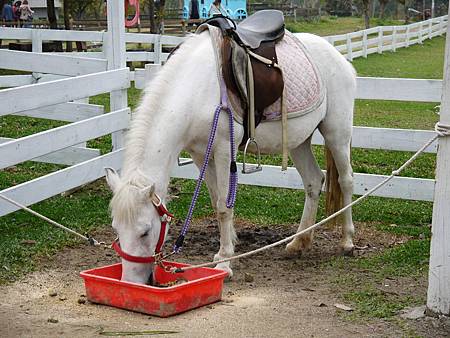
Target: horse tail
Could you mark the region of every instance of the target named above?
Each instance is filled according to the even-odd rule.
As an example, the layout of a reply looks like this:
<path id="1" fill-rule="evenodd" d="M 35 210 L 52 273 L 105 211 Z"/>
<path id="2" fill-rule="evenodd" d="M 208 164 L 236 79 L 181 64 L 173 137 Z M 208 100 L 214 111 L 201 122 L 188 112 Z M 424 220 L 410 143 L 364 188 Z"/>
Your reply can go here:
<path id="1" fill-rule="evenodd" d="M 331 151 L 325 143 L 324 149 L 326 164 L 326 180 L 325 184 L 326 196 L 326 202 L 325 207 L 327 216 L 331 215 L 339 210 L 343 207 L 343 194 L 340 186 L 338 181 L 339 177 L 338 171 Z M 337 218 L 335 218 L 328 223 L 331 225 L 337 225 Z"/>

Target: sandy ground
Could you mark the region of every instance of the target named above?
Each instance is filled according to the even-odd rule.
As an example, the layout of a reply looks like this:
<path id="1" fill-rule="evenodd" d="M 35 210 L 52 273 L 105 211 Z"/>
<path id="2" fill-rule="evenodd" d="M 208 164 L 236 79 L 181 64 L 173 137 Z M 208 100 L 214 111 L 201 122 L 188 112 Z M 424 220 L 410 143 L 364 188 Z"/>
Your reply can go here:
<path id="1" fill-rule="evenodd" d="M 428 337 L 441 337 L 450 336 L 446 323 L 435 319 L 425 319 L 400 325 L 398 320 L 386 321 L 382 320 L 358 321 L 349 320 L 343 310 L 337 309 L 333 304 L 342 302 L 333 291 L 333 287 L 324 274 L 327 270 L 319 267 L 337 253 L 336 234 L 332 231 L 324 231 L 317 235 L 314 247 L 310 253 L 298 258 L 286 258 L 281 248 L 233 264 L 235 275 L 232 280 L 225 283 L 222 301 L 169 318 L 159 318 L 83 301 L 85 293 L 83 281 L 79 276 L 79 271 L 112 263 L 119 261 L 111 251 L 83 246 L 65 249 L 52 258 L 39 263 L 39 270 L 12 284 L 0 287 L 2 297 L 0 301 L 0 337 L 98 337 L 102 331 L 139 332 L 153 330 L 177 332 L 165 334 L 161 336 L 186 337 L 391 337 L 408 336 L 413 332 Z M 191 241 L 185 244 L 184 254 L 178 261 L 201 262 L 211 258 L 218 245 L 216 226 L 213 221 L 205 219 L 194 226 L 191 232 Z M 256 229 L 251 225 L 238 222 L 237 226 L 240 243 L 236 248 L 239 253 L 282 238 L 294 230 L 283 227 Z M 404 239 L 362 230 L 356 242 L 362 246 L 371 243 L 372 250 L 380 250 Z M 108 231 L 96 235 L 100 239 L 111 240 L 113 235 Z"/>

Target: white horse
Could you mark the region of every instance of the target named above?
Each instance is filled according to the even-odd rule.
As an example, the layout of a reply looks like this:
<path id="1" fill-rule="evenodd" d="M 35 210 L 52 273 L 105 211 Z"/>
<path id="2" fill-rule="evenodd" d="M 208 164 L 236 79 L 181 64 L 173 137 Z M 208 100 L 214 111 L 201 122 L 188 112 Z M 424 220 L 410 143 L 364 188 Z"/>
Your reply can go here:
<path id="1" fill-rule="evenodd" d="M 179 153 L 184 149 L 189 152 L 198 167 L 202 164 L 215 108 L 220 101 L 220 89 L 210 36 L 206 31 L 196 36 L 188 39 L 170 59 L 146 89 L 140 104 L 133 117 L 127 139 L 124 162 L 121 177 L 113 170 L 107 170 L 107 181 L 114 194 L 111 204 L 113 221 L 112 225 L 120 239 L 121 250 L 129 256 L 146 257 L 154 255 L 161 229 L 160 215 L 154 205 L 158 205 L 158 196 L 162 201 L 166 200 L 171 168 L 176 164 Z M 340 186 L 342 202 L 345 206 L 351 202 L 353 183 L 350 155 L 356 76 L 353 68 L 338 51 L 322 38 L 309 34 L 300 34 L 299 38 L 311 55 L 324 84 L 325 98 L 316 110 L 288 121 L 288 148 L 292 159 L 303 180 L 306 198 L 299 228 L 301 230 L 315 223 L 321 189 L 324 181 L 324 176 L 313 155 L 311 148 L 311 138 L 314 131 L 318 128 L 324 137 L 330 155 L 327 159 L 332 161 L 338 174 L 335 185 Z M 233 224 L 233 210 L 226 207 L 230 163 L 228 117 L 224 112 L 220 117 L 217 133 L 205 179 L 218 220 L 220 232 L 220 248 L 214 259 L 219 260 L 233 255 L 236 236 Z M 281 121 L 261 123 L 256 130 L 256 135 L 262 154 L 281 154 Z M 138 262 L 122 258 L 122 280 L 145 283 L 150 279 L 154 260 Z M 354 228 L 350 209 L 344 213 L 341 246 L 344 252 L 352 252 Z M 298 254 L 312 247 L 313 231 L 291 241 L 286 247 L 288 254 Z M 235 142 L 239 143 L 243 136 L 243 126 L 235 122 Z M 225 270 L 232 274 L 229 262 L 218 264 L 217 268 Z"/>

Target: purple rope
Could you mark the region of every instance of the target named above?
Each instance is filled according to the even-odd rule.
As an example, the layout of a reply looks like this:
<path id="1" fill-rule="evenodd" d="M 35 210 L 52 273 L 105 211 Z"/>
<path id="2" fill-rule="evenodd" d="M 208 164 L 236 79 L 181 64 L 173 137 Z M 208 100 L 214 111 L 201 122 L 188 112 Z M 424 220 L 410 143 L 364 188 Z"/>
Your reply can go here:
<path id="1" fill-rule="evenodd" d="M 230 141 L 230 153 L 231 161 L 229 181 L 229 189 L 227 198 L 226 205 L 228 209 L 234 208 L 237 192 L 238 177 L 236 163 L 236 156 L 234 138 L 234 122 L 233 113 L 231 109 L 228 105 L 228 97 L 225 93 L 223 96 L 224 109 L 229 112 L 229 119 Z"/>
<path id="2" fill-rule="evenodd" d="M 196 185 L 188 213 L 185 220 L 180 234 L 173 248 L 173 252 L 179 252 L 183 244 L 184 239 L 188 231 L 192 217 L 200 191 L 201 186 L 209 163 L 209 160 L 217 129 L 219 117 L 222 110 L 228 111 L 229 115 L 230 139 L 231 166 L 230 168 L 229 189 L 226 204 L 227 208 L 233 208 L 235 204 L 237 190 L 238 176 L 237 178 L 236 159 L 234 136 L 234 124 L 233 113 L 228 104 L 228 99 L 224 85 L 222 82 L 221 89 L 221 103 L 216 107 L 213 121 L 209 137 L 204 159 Z"/>

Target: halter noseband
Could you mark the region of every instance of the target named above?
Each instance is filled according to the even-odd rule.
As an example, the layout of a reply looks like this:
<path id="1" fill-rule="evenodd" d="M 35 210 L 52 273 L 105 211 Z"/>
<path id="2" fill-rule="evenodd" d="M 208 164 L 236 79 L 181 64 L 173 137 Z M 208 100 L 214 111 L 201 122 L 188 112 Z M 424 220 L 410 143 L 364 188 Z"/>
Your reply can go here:
<path id="1" fill-rule="evenodd" d="M 166 232 L 166 228 L 168 223 L 172 220 L 173 216 L 166 208 L 162 202 L 161 198 L 158 195 L 154 194 L 152 196 L 152 203 L 155 207 L 160 217 L 161 223 L 161 227 L 157 244 L 155 250 L 155 254 L 152 256 L 148 256 L 146 257 L 129 255 L 121 249 L 118 237 L 112 244 L 112 247 L 116 252 L 119 256 L 127 261 L 135 263 L 153 263 L 160 259 L 161 255 L 161 249 L 164 243 Z"/>

